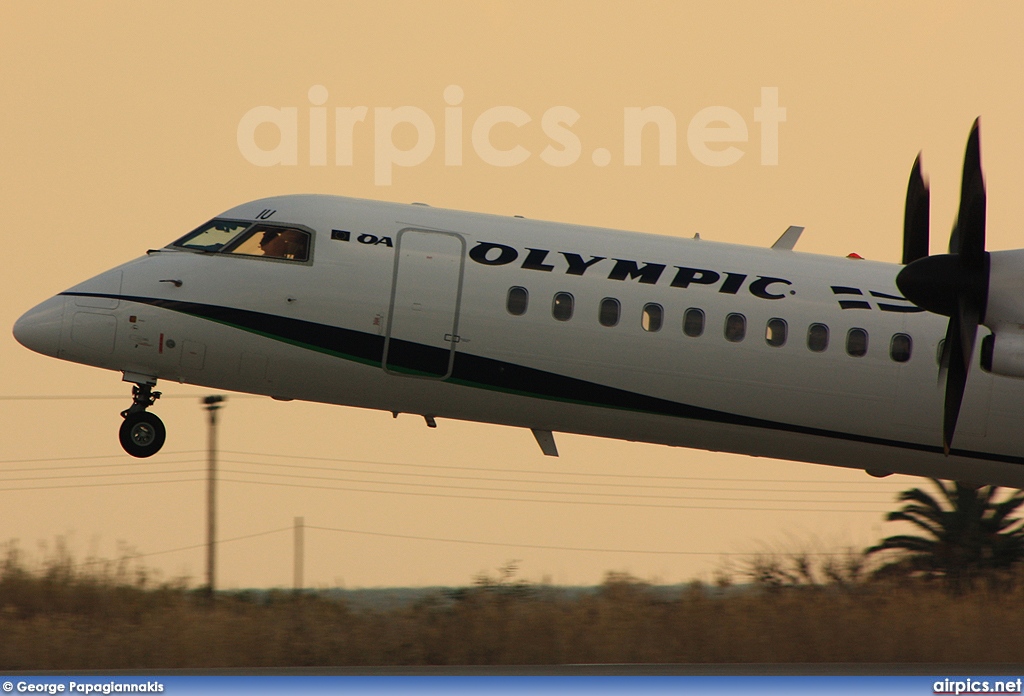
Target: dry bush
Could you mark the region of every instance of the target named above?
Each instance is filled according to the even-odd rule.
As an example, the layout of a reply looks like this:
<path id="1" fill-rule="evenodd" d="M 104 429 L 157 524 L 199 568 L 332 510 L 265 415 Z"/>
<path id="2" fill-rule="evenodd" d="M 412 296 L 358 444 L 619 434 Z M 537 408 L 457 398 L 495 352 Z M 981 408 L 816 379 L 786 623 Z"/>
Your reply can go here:
<path id="1" fill-rule="evenodd" d="M 629 575 L 610 573 L 597 589 L 574 591 L 516 580 L 514 565 L 458 591 L 434 592 L 411 604 L 386 610 L 354 609 L 345 601 L 319 594 L 284 591 L 219 593 L 214 600 L 179 583 L 158 584 L 122 563 L 80 567 L 61 555 L 37 569 L 27 569 L 12 546 L 0 569 L 0 670 L 315 666 L 319 665 L 534 664 L 660 662 L 1015 662 L 1024 651 L 1024 583 L 1019 575 L 968 594 L 952 595 L 940 585 L 911 579 L 875 581 L 855 558 L 821 559 L 804 554 L 750 559 L 746 569 L 755 582 L 737 585 L 721 573 L 714 587 L 696 583 L 676 588 L 655 587 Z"/>

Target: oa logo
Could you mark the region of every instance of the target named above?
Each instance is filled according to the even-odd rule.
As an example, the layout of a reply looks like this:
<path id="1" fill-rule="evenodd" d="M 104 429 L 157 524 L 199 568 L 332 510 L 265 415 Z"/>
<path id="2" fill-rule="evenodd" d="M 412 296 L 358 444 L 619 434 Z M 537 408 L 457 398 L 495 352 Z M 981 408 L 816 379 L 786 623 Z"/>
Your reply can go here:
<path id="1" fill-rule="evenodd" d="M 362 244 L 371 245 L 378 245 L 382 244 L 388 247 L 393 247 L 392 239 L 387 236 L 379 237 L 375 235 L 363 233 L 357 237 L 357 241 Z"/>

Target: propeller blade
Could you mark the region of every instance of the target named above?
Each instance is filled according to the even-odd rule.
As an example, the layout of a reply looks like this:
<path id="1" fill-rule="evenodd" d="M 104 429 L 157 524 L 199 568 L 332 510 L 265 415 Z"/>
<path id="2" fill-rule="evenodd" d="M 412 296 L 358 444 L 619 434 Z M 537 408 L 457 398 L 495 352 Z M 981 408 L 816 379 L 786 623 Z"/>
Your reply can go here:
<path id="1" fill-rule="evenodd" d="M 921 155 L 919 154 L 914 163 L 908 184 L 905 208 L 904 229 L 904 239 L 902 263 L 906 265 L 920 258 L 928 256 L 929 248 L 929 219 L 930 197 L 929 188 L 921 173 Z"/>
<path id="2" fill-rule="evenodd" d="M 975 120 L 968 141 L 964 161 L 960 202 L 957 219 L 950 241 L 950 253 L 959 254 L 964 268 L 974 271 L 981 270 L 982 260 L 985 255 L 986 194 L 980 159 L 980 120 Z"/>
<path id="3" fill-rule="evenodd" d="M 941 351 L 939 359 L 938 386 L 941 387 L 945 384 L 950 358 L 950 352 L 948 336 L 949 327 L 947 323 L 947 338 L 940 340 L 940 347 Z"/>
<path id="4" fill-rule="evenodd" d="M 904 226 L 904 267 L 896 277 L 896 285 L 907 299 L 930 312 L 950 317 L 939 361 L 939 385 L 944 384 L 944 401 L 942 438 L 944 451 L 948 456 L 955 431 L 969 373 L 978 328 L 986 313 L 990 272 L 990 255 L 985 250 L 986 194 L 981 166 L 979 119 L 972 127 L 965 154 L 959 211 L 950 238 L 949 254 L 927 256 L 929 190 L 920 173 L 920 156 L 915 163 L 908 186 Z"/>
<path id="5" fill-rule="evenodd" d="M 965 373 L 970 368 L 979 322 L 979 315 L 978 308 L 972 304 L 968 298 L 961 297 L 959 310 L 960 337 L 962 364 Z"/>
<path id="6" fill-rule="evenodd" d="M 946 372 L 943 419 L 943 446 L 944 452 L 948 457 L 958 418 L 967 379 L 967 371 L 964 366 L 963 351 L 963 344 L 961 340 L 962 329 L 958 313 L 954 314 L 950 319 L 947 330 L 944 348 L 944 358 L 948 352 L 948 362 L 946 366 Z"/>
<path id="7" fill-rule="evenodd" d="M 948 456 L 954 434 L 972 358 L 979 322 L 978 308 L 973 305 L 970 298 L 961 295 L 957 312 L 950 318 L 943 353 L 943 359 L 947 359 L 947 348 L 948 354 L 944 408 L 943 437 L 944 451 Z"/>
<path id="8" fill-rule="evenodd" d="M 950 238 L 950 253 L 956 261 L 956 305 L 948 326 L 944 354 L 949 350 L 946 378 L 943 427 L 943 450 L 948 456 L 954 434 L 972 358 L 979 323 L 983 320 L 987 304 L 990 258 L 985 250 L 986 194 L 980 158 L 980 120 L 975 119 L 965 152 L 958 216 Z"/>

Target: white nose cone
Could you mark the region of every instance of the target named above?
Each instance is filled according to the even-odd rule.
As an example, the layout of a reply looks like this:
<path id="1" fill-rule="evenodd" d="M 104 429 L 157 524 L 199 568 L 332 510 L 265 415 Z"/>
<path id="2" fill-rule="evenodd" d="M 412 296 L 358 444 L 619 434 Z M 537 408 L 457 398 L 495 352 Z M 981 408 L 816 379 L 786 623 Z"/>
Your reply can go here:
<path id="1" fill-rule="evenodd" d="M 66 298 L 62 296 L 55 296 L 45 301 L 27 312 L 17 320 L 13 328 L 13 334 L 16 340 L 27 348 L 36 352 L 57 358 L 60 345 L 65 303 Z"/>

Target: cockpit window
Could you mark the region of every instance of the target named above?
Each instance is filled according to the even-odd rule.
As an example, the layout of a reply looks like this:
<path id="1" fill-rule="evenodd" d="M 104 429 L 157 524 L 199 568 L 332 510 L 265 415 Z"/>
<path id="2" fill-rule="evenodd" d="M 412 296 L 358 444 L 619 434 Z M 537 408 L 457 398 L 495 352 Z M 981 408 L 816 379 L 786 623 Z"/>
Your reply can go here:
<path id="1" fill-rule="evenodd" d="M 172 246 L 209 252 L 216 252 L 220 250 L 232 240 L 251 226 L 252 222 L 246 222 L 222 220 L 214 220 L 205 224 L 178 240 L 172 243 Z"/>
<path id="2" fill-rule="evenodd" d="M 310 236 L 308 232 L 295 228 L 266 225 L 256 225 L 224 251 L 227 253 L 288 260 L 305 261 L 309 259 Z"/>

